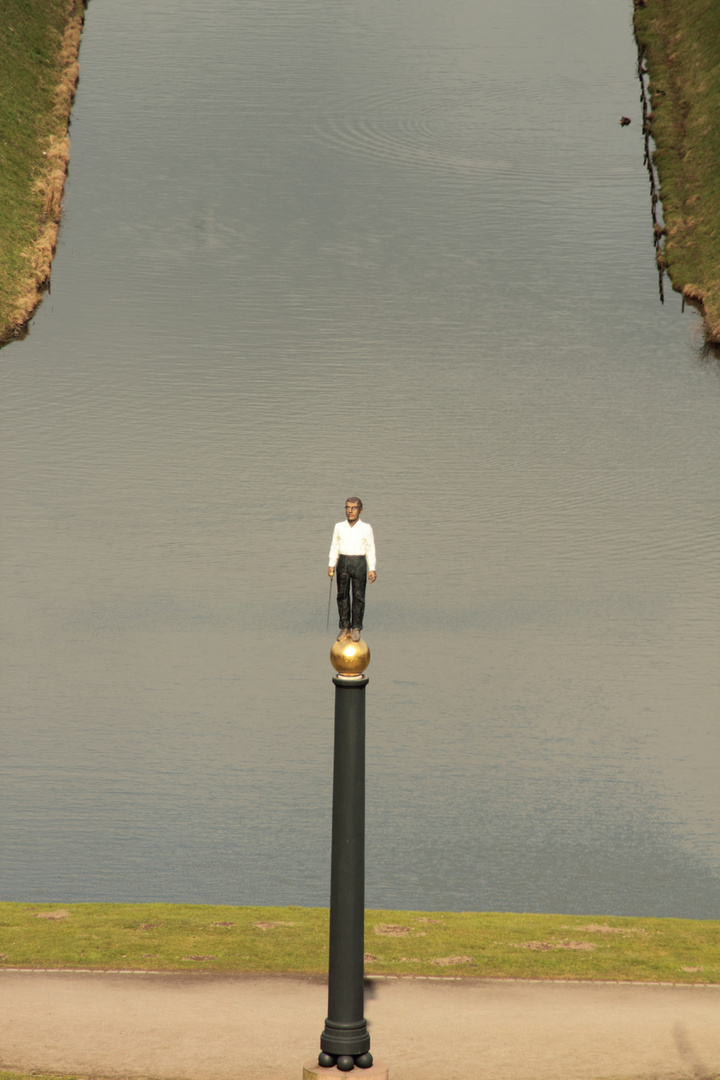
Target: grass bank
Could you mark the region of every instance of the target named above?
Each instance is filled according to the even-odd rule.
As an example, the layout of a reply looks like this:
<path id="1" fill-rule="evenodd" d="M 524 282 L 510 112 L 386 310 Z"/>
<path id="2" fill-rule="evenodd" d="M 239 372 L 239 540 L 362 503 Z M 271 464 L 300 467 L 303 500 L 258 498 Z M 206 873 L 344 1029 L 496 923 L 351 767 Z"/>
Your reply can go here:
<path id="1" fill-rule="evenodd" d="M 78 78 L 78 55 L 84 10 L 83 0 L 0 0 L 0 345 L 21 335 L 47 287 L 58 235 L 63 187 L 69 162 L 68 120 Z"/>
<path id="2" fill-rule="evenodd" d="M 664 240 L 658 252 L 658 261 L 666 269 L 674 288 L 703 312 L 707 340 L 720 345 L 720 4 L 715 0 L 634 0 L 634 27 L 641 64 L 649 79 L 650 107 L 646 120 L 655 147 L 653 159 L 659 180 L 664 222 Z"/>
<path id="3" fill-rule="evenodd" d="M 486 978 L 577 979 L 690 983 L 720 983 L 720 921 L 489 913 L 439 913 L 396 911 L 366 912 L 366 974 L 444 976 Z M 323 975 L 327 969 L 328 909 L 148 904 L 37 904 L 1 903 L 0 908 L 0 968 L 73 968 L 87 970 L 146 970 Z"/>

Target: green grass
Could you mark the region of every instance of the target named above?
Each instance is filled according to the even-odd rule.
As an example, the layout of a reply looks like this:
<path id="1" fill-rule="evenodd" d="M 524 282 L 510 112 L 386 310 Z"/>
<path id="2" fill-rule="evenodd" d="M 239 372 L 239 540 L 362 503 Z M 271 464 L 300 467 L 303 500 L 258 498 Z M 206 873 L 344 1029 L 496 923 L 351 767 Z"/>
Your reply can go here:
<path id="1" fill-rule="evenodd" d="M 703 309 L 708 340 L 720 343 L 720 4 L 715 0 L 635 0 L 634 27 L 641 55 L 648 68 L 652 114 L 650 124 L 656 147 L 654 158 L 658 173 L 666 232 L 664 251 L 660 255 L 675 289 Z"/>
<path id="2" fill-rule="evenodd" d="M 68 56 L 61 56 L 63 36 L 70 18 L 78 13 L 79 0 L 0 0 L 0 345 L 16 334 L 37 302 L 49 269 L 57 229 L 48 231 L 49 218 L 59 218 L 59 192 L 50 199 L 50 187 L 61 190 L 67 158 L 63 149 L 71 96 L 56 93 L 67 67 Z"/>
<path id="3" fill-rule="evenodd" d="M 720 921 L 487 913 L 438 913 L 395 911 L 366 912 L 366 974 L 486 978 L 585 979 L 688 983 L 720 983 Z M 0 967 L 61 968 L 308 974 L 323 975 L 327 969 L 328 909 L 146 904 L 34 904 L 4 903 L 0 905 Z M 56 920 L 42 916 L 59 912 L 67 913 Z"/>

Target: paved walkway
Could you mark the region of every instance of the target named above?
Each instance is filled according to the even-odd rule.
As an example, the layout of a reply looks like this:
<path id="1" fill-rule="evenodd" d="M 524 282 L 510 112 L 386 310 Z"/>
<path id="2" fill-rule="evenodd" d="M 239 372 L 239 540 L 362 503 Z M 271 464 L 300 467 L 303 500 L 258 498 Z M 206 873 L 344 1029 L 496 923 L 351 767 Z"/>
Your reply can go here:
<path id="1" fill-rule="evenodd" d="M 699 1080 L 720 1075 L 720 987 L 708 987 L 479 981 L 372 980 L 365 996 L 374 1057 L 389 1065 L 391 1080 L 588 1080 L 637 1077 L 646 1080 Z M 326 987 L 320 982 L 287 977 L 221 977 L 199 974 L 130 974 L 30 973 L 1 971 L 0 976 L 0 1066 L 111 1077 L 152 1077 L 164 1080 L 301 1080 L 303 1063 L 315 1056 L 326 1012 Z"/>

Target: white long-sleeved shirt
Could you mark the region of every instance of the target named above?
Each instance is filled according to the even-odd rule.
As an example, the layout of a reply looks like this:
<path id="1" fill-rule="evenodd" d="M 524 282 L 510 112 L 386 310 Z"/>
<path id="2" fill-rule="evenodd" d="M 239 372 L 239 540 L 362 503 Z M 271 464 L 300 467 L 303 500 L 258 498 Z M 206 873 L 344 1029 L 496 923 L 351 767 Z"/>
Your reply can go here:
<path id="1" fill-rule="evenodd" d="M 345 520 L 335 524 L 329 556 L 329 566 L 334 567 L 337 562 L 338 555 L 365 555 L 368 563 L 368 570 L 374 572 L 376 568 L 376 553 L 372 526 L 360 519 L 352 526 Z"/>

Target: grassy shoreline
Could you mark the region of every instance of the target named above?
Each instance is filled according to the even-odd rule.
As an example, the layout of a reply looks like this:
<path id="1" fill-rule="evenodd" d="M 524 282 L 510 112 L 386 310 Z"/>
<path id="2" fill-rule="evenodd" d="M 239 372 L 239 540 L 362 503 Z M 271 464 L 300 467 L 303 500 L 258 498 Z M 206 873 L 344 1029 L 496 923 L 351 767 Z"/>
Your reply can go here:
<path id="1" fill-rule="evenodd" d="M 23 334 L 48 285 L 61 214 L 62 193 L 69 162 L 68 124 L 78 78 L 78 55 L 84 15 L 84 0 L 0 0 L 0 223 L 0 346 Z M 634 28 L 642 68 L 649 77 L 650 111 L 645 121 L 654 143 L 653 161 L 659 178 L 664 226 L 657 257 L 676 290 L 703 313 L 706 336 L 712 345 L 720 345 L 720 6 L 713 0 L 634 0 Z"/>
<path id="2" fill-rule="evenodd" d="M 593 980 L 720 984 L 720 921 L 557 915 L 391 911 L 366 912 L 366 975 Z M 0 903 L 0 970 L 14 968 L 157 971 L 201 971 L 218 973 L 324 975 L 327 969 L 328 911 L 323 908 L 273 908 L 170 904 L 50 904 Z"/>
<path id="3" fill-rule="evenodd" d="M 658 263 L 667 271 L 674 289 L 702 312 L 708 343 L 720 345 L 720 6 L 713 0 L 634 0 L 634 33 L 638 44 L 640 69 L 649 79 L 650 111 L 644 120 L 655 145 L 652 157 L 659 181 L 664 223 L 663 236 L 658 251 Z"/>
<path id="4" fill-rule="evenodd" d="M 84 15 L 84 0 L 0 0 L 0 229 L 0 345 L 22 336 L 49 283 L 51 265 L 57 243 L 63 188 L 69 164 L 68 122 L 78 79 L 78 55 Z"/>

